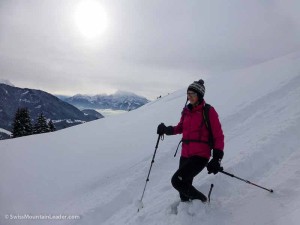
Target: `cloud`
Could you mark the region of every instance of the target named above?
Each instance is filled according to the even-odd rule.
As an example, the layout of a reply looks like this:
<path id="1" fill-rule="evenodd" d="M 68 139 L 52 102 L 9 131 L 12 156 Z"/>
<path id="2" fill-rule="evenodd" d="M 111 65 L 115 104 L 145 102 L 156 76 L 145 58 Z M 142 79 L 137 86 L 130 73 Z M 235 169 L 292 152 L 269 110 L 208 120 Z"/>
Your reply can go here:
<path id="1" fill-rule="evenodd" d="M 267 4 L 262 1 L 186 1 L 183 3 L 180 1 L 152 1 L 146 5 L 141 2 L 136 4 L 132 14 L 127 14 L 120 21 L 134 24 L 129 31 L 126 37 L 129 38 L 122 41 L 125 50 L 132 49 L 126 56 L 133 61 L 141 63 L 156 65 L 164 65 L 170 67 L 177 67 L 186 69 L 187 67 L 204 68 L 211 71 L 227 69 L 251 64 L 263 60 L 293 51 L 295 47 L 299 48 L 299 43 L 297 38 L 299 35 L 298 22 L 285 14 L 279 14 L 276 10 L 278 5 L 274 3 Z"/>
<path id="2" fill-rule="evenodd" d="M 8 79 L 17 85 L 38 88 L 57 93 L 85 93 L 96 94 L 100 92 L 111 92 L 119 89 L 133 91 L 153 98 L 158 95 L 176 90 L 203 76 L 216 75 L 220 72 L 248 66 L 295 51 L 300 50 L 300 20 L 298 10 L 300 6 L 299 1 L 262 0 L 244 1 L 234 0 L 230 1 L 218 0 L 210 1 L 188 0 L 190 1 L 166 0 L 143 1 L 137 0 L 119 0 L 101 1 L 108 14 L 110 24 L 107 33 L 96 40 L 84 39 L 76 29 L 73 19 L 73 15 L 76 4 L 80 0 L 51 0 L 47 1 L 31 0 L 27 1 L 15 0 L 5 0 L 0 2 L 0 62 L 1 78 Z"/>

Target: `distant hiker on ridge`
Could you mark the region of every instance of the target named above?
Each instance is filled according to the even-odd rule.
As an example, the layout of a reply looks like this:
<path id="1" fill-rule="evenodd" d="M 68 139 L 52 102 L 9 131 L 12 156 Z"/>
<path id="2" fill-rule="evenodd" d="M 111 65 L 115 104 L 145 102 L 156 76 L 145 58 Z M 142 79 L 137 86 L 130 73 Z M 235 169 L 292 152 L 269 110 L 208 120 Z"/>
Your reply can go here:
<path id="1" fill-rule="evenodd" d="M 177 126 L 170 126 L 166 127 L 164 123 L 160 124 L 157 129 L 157 134 L 161 135 L 165 134 L 170 135 L 182 134 L 182 150 L 179 165 L 179 169 L 176 171 L 171 180 L 173 186 L 179 193 L 182 202 L 198 199 L 203 202 L 207 202 L 207 197 L 193 186 L 193 178 L 197 175 L 207 166 L 208 173 L 217 173 L 221 170 L 220 162 L 223 157 L 224 141 L 224 137 L 220 121 L 217 113 L 213 107 L 205 103 L 204 97 L 205 91 L 204 81 L 202 79 L 194 82 L 187 88 L 187 100 L 190 103 L 184 107 L 180 121 Z M 212 159 L 209 161 L 211 154 L 211 150 L 213 150 Z"/>

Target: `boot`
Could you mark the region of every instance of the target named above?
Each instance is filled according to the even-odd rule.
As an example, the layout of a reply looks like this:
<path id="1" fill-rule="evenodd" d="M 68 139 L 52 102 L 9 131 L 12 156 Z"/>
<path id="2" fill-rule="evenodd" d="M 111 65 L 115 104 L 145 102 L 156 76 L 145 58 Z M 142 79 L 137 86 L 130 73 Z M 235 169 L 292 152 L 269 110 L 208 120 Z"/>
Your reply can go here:
<path id="1" fill-rule="evenodd" d="M 181 193 L 180 192 L 180 196 L 181 202 L 189 202 L 190 200 L 190 198 L 185 195 Z"/>
<path id="2" fill-rule="evenodd" d="M 200 200 L 204 203 L 207 202 L 207 197 L 202 193 L 192 186 L 191 186 L 188 191 L 189 192 L 183 193 L 186 197 L 187 197 L 192 200 L 196 199 Z"/>

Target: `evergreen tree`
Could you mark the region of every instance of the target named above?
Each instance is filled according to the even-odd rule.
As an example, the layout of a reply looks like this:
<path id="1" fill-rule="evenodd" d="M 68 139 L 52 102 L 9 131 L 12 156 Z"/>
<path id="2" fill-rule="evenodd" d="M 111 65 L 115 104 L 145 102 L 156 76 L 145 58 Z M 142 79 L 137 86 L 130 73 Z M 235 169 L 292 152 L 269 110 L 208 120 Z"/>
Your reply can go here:
<path id="1" fill-rule="evenodd" d="M 30 114 L 28 108 L 24 108 L 22 112 L 23 123 L 24 129 L 24 136 L 33 134 L 33 127 L 31 121 Z"/>
<path id="2" fill-rule="evenodd" d="M 50 132 L 52 132 L 56 131 L 56 129 L 51 119 L 48 124 L 48 125 Z"/>
<path id="3" fill-rule="evenodd" d="M 37 119 L 37 121 L 34 127 L 34 134 L 37 134 L 49 132 L 50 130 L 45 117 L 44 116 L 42 112 Z"/>
<path id="4" fill-rule="evenodd" d="M 12 135 L 13 138 L 20 137 L 22 136 L 22 126 L 20 118 L 21 120 L 21 114 L 20 110 L 21 112 L 20 108 L 18 108 L 16 113 L 15 116 L 13 124 L 13 128 Z"/>
<path id="5" fill-rule="evenodd" d="M 15 118 L 13 124 L 13 133 L 12 131 L 13 138 L 18 137 L 29 135 L 33 134 L 32 133 L 32 126 L 28 108 L 18 108 L 17 113 L 16 111 Z"/>

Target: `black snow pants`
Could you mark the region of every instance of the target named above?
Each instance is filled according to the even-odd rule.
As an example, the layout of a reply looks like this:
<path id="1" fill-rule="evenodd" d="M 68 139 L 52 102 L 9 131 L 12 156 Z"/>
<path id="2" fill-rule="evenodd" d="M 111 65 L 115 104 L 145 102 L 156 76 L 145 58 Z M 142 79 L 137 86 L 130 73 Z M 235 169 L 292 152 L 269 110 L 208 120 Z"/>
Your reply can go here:
<path id="1" fill-rule="evenodd" d="M 187 201 L 195 199 L 198 199 L 204 202 L 208 201 L 207 200 L 206 196 L 196 189 L 192 184 L 194 177 L 200 173 L 206 166 L 208 162 L 208 159 L 198 156 L 193 156 L 188 158 L 182 157 L 180 159 L 179 168 L 172 177 L 171 182 L 174 188 L 179 192 L 181 200 L 183 201 Z"/>

